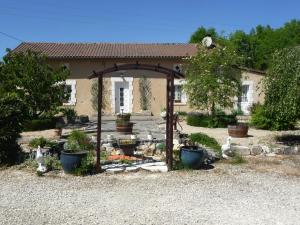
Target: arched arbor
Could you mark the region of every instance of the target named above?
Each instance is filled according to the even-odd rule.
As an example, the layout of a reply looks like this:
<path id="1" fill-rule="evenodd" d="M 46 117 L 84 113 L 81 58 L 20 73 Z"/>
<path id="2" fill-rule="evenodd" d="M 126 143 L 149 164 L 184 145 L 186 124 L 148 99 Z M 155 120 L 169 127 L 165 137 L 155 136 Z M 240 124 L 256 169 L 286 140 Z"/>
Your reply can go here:
<path id="1" fill-rule="evenodd" d="M 166 113 L 167 111 L 166 120 L 166 162 L 169 171 L 172 170 L 173 158 L 173 124 L 174 102 L 174 78 L 184 78 L 184 75 L 181 73 L 168 68 L 163 67 L 159 65 L 139 64 L 138 62 L 135 64 L 130 64 L 114 65 L 113 67 L 105 69 L 101 71 L 96 72 L 94 71 L 92 75 L 89 76 L 89 79 L 98 78 L 98 105 L 97 138 L 97 161 L 96 163 L 97 171 L 101 171 L 100 159 L 101 139 L 101 117 L 102 105 L 103 83 L 103 77 L 111 77 L 113 72 L 119 71 L 130 70 L 144 70 L 157 72 L 165 75 L 167 80 L 166 91 Z"/>

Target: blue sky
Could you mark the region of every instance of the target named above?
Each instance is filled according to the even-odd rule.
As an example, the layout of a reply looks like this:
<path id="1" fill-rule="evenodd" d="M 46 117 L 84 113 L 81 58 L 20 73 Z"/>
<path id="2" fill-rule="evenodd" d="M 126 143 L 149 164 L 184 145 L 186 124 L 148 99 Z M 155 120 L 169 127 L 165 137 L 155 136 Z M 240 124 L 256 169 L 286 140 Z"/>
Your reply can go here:
<path id="1" fill-rule="evenodd" d="M 183 1 L 177 0 L 111 0 L 107 1 L 95 0 L 0 0 L 0 57 L 4 55 L 6 48 L 14 48 L 22 41 L 68 42 L 173 42 L 187 42 L 190 36 L 199 26 L 214 27 L 219 31 L 229 33 L 238 29 L 247 31 L 259 24 L 277 27 L 292 19 L 300 19 L 300 1 L 294 0 L 250 0 L 246 1 L 232 0 L 216 0 L 212 1 L 194 0 L 187 0 Z M 14 37 L 4 36 L 1 32 L 5 33 Z"/>

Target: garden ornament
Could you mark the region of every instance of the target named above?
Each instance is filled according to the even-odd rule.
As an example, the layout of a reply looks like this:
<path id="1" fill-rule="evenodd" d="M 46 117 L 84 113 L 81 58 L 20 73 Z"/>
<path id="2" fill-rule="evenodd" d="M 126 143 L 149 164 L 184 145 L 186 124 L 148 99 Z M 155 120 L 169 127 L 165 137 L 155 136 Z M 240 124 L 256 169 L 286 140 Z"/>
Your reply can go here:
<path id="1" fill-rule="evenodd" d="M 46 168 L 44 164 L 44 159 L 40 146 L 38 146 L 38 148 L 36 152 L 36 160 L 38 164 L 38 166 L 37 171 L 42 172 L 46 172 Z"/>
<path id="2" fill-rule="evenodd" d="M 228 138 L 227 136 L 226 143 L 227 144 L 223 144 L 221 148 L 222 152 L 222 157 L 226 159 L 228 159 L 228 153 L 230 153 L 231 145 L 231 139 L 232 139 L 230 135 Z"/>

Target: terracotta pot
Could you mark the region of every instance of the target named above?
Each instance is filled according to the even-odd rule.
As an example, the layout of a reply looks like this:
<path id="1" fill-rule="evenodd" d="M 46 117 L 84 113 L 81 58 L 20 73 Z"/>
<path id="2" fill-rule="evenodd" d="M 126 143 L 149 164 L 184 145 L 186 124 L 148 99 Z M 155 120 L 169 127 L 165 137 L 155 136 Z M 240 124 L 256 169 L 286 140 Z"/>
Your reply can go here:
<path id="1" fill-rule="evenodd" d="M 236 125 L 228 125 L 228 132 L 229 136 L 234 137 L 247 137 L 248 133 L 248 125 L 246 124 L 238 124 Z"/>
<path id="2" fill-rule="evenodd" d="M 132 132 L 133 127 L 133 123 L 129 123 L 131 122 L 127 123 L 121 124 L 116 124 L 116 128 L 117 132 L 119 132 L 125 134 L 131 134 Z"/>

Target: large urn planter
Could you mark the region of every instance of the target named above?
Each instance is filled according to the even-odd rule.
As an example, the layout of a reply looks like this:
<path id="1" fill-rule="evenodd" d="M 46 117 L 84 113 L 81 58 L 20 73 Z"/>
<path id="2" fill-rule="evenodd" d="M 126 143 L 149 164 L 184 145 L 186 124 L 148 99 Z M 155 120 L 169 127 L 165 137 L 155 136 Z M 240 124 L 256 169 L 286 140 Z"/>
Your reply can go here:
<path id="1" fill-rule="evenodd" d="M 242 138 L 243 137 L 247 137 L 248 135 L 248 126 L 249 125 L 245 124 L 240 123 L 242 124 L 232 125 L 228 125 L 228 132 L 229 136 L 234 137 Z"/>
<path id="2" fill-rule="evenodd" d="M 204 161 L 205 157 L 205 151 L 203 148 L 196 146 L 184 146 L 180 148 L 180 159 L 185 168 L 198 169 L 200 168 Z"/>
<path id="3" fill-rule="evenodd" d="M 134 155 L 134 151 L 136 147 L 136 140 L 134 139 L 119 139 L 118 141 L 118 145 L 119 147 L 123 152 L 125 156 L 132 156 Z"/>
<path id="4" fill-rule="evenodd" d="M 131 134 L 132 132 L 133 127 L 134 123 L 130 122 L 130 120 L 131 114 L 127 113 L 129 114 L 119 114 L 117 115 L 116 124 L 116 128 L 117 132 L 119 132 L 125 134 Z"/>
<path id="5" fill-rule="evenodd" d="M 125 134 L 131 134 L 132 132 L 134 123 L 129 122 L 127 123 L 116 123 L 116 128 L 117 132 Z"/>
<path id="6" fill-rule="evenodd" d="M 80 167 L 82 160 L 87 157 L 87 151 L 78 152 L 74 152 L 62 151 L 61 154 L 60 159 L 64 172 L 68 173 L 72 173 L 76 168 Z"/>
<path id="7" fill-rule="evenodd" d="M 94 149 L 93 143 L 91 141 L 87 134 L 82 131 L 77 130 L 73 130 L 70 134 L 66 142 L 63 147 L 64 149 L 65 150 L 61 151 L 60 159 L 62 166 L 63 169 L 65 173 L 73 173 L 76 169 L 80 167 L 82 162 L 87 156 L 90 151 Z"/>

